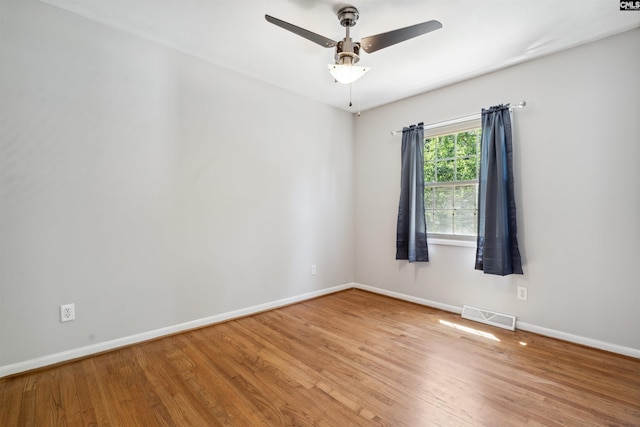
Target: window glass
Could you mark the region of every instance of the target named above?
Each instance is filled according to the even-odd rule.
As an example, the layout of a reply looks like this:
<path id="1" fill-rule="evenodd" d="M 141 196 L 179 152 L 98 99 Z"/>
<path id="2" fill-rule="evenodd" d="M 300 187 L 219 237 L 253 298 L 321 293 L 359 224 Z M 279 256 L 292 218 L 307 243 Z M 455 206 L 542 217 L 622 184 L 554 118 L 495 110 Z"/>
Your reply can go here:
<path id="1" fill-rule="evenodd" d="M 472 237 L 477 235 L 477 203 L 480 139 L 481 128 L 477 127 L 470 129 L 467 124 L 467 128 L 461 131 L 444 134 L 429 136 L 425 139 L 424 152 L 425 210 L 427 225 L 427 230 L 429 234 Z"/>

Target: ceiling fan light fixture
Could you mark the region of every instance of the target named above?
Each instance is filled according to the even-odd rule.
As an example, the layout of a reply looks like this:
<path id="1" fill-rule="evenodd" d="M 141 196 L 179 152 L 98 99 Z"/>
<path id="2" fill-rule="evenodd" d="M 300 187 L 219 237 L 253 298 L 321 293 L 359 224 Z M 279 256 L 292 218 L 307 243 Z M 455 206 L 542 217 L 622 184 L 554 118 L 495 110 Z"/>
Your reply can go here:
<path id="1" fill-rule="evenodd" d="M 349 65 L 337 64 L 328 64 L 328 68 L 330 73 L 334 79 L 338 82 L 342 84 L 349 84 L 354 82 L 363 76 L 370 68 L 368 67 L 355 66 L 348 64 Z"/>

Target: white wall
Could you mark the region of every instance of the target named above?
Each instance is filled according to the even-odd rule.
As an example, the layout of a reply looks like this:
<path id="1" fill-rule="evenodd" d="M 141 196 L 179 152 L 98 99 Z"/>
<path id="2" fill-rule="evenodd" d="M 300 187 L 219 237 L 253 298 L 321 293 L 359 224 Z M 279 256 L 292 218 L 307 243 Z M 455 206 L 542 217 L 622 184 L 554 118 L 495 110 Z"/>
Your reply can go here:
<path id="1" fill-rule="evenodd" d="M 354 277 L 354 245 L 353 120 L 350 114 L 314 102 L 36 1 L 3 1 L 1 22 L 0 257 L 0 367 L 352 282 Z M 59 324 L 59 304 L 75 302 L 77 321 Z M 317 264 L 318 275 L 310 276 L 310 264 Z"/>
<path id="2" fill-rule="evenodd" d="M 640 352 L 640 220 L 640 78 L 640 28 L 629 32 L 363 113 L 356 123 L 356 282 L 450 306 L 474 305 L 516 315 L 519 321 L 535 327 L 611 344 Z M 395 260 L 395 226 L 399 190 L 400 136 L 390 136 L 390 130 L 421 121 L 431 123 L 475 113 L 483 107 L 526 99 L 527 108 L 515 112 L 514 127 L 515 175 L 520 249 L 524 259 L 524 276 L 492 277 L 474 270 L 475 248 L 429 245 L 431 262 L 411 264 Z M 529 298 L 526 302 L 516 300 L 517 285 L 528 286 Z"/>
<path id="3" fill-rule="evenodd" d="M 636 49 L 640 29 L 364 113 L 354 124 L 352 116 L 39 2 L 1 0 L 0 32 L 0 373 L 2 367 L 270 302 L 324 290 L 353 281 L 446 305 L 472 304 L 514 314 L 527 324 L 640 350 L 640 282 L 639 169 L 640 50 Z M 515 156 L 520 247 L 524 258 L 525 276 L 492 277 L 473 270 L 474 249 L 432 245 L 430 264 L 395 262 L 395 222 L 399 184 L 399 139 L 388 132 L 419 121 L 434 122 L 475 112 L 482 106 L 525 99 L 529 105 L 515 117 Z M 58 305 L 75 302 L 77 321 L 59 324 Z M 516 301 L 515 286 L 529 287 L 528 302 Z M 309 276 L 309 265 L 318 264 L 318 276 Z"/>

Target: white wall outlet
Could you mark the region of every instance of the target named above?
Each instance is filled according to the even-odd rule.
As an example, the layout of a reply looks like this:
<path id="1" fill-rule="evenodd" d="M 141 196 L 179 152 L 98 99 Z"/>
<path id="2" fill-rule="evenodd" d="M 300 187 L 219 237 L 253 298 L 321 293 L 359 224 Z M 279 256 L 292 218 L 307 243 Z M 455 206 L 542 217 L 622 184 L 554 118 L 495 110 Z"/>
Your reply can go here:
<path id="1" fill-rule="evenodd" d="M 518 300 L 524 300 L 526 301 L 528 297 L 527 287 L 519 286 L 518 285 L 517 292 L 517 296 Z"/>
<path id="2" fill-rule="evenodd" d="M 317 269 L 316 265 L 311 265 L 311 275 L 316 275 L 317 273 Z"/>
<path id="3" fill-rule="evenodd" d="M 66 322 L 75 320 L 75 306 L 72 302 L 71 304 L 65 304 L 60 306 L 60 322 Z"/>

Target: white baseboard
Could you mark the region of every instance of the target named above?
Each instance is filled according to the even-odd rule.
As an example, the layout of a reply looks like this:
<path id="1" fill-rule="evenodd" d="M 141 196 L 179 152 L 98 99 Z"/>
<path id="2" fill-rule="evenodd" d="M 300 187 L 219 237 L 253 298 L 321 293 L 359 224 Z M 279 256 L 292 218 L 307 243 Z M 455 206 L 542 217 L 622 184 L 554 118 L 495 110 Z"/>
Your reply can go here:
<path id="1" fill-rule="evenodd" d="M 355 283 L 353 287 L 360 289 L 379 294 L 422 305 L 431 307 L 458 314 L 462 314 L 462 308 L 425 299 L 409 295 L 370 286 L 357 283 Z"/>
<path id="2" fill-rule="evenodd" d="M 458 314 L 462 313 L 462 308 L 392 291 L 357 283 L 348 283 L 332 287 L 245 308 L 215 315 L 200 319 L 112 340 L 7 365 L 0 367 L 0 378 L 76 359 L 165 336 L 238 318 L 277 308 L 348 289 L 355 288 Z M 597 340 L 518 321 L 515 328 L 546 336 L 640 359 L 640 350 Z"/>
<path id="3" fill-rule="evenodd" d="M 640 358 L 640 349 L 631 348 L 590 338 L 576 335 L 523 322 L 516 321 L 516 329 L 532 332 L 541 335 L 566 341 L 611 352 L 620 354 L 636 358 Z M 462 312 L 462 308 L 455 306 L 435 302 L 429 300 L 366 285 L 355 283 L 353 287 L 360 289 L 427 306 L 459 314 Z"/>
<path id="4" fill-rule="evenodd" d="M 161 337 L 242 317 L 277 308 L 355 287 L 354 282 L 332 287 L 249 307 L 215 315 L 171 326 L 86 346 L 7 365 L 0 367 L 0 378 L 88 356 Z"/>
<path id="5" fill-rule="evenodd" d="M 516 324 L 516 328 L 526 331 L 582 345 L 632 357 L 640 359 L 640 349 L 631 348 L 586 337 L 576 335 L 531 324 L 517 321 Z"/>

